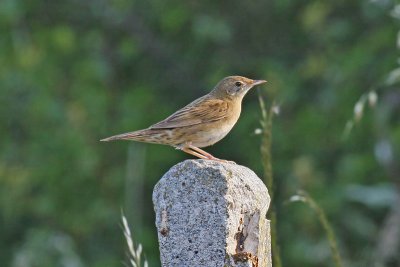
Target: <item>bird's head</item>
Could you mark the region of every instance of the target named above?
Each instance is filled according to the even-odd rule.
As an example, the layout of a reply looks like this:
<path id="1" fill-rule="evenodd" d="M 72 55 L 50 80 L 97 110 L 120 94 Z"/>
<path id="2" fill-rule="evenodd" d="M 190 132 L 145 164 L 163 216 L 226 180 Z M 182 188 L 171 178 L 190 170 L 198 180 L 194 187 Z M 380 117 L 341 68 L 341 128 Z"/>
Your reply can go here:
<path id="1" fill-rule="evenodd" d="M 242 99 L 247 92 L 253 87 L 260 84 L 266 83 L 266 80 L 253 80 L 245 77 L 239 76 L 228 76 L 221 80 L 215 87 L 211 93 L 216 96 L 225 98 L 236 99 Z"/>

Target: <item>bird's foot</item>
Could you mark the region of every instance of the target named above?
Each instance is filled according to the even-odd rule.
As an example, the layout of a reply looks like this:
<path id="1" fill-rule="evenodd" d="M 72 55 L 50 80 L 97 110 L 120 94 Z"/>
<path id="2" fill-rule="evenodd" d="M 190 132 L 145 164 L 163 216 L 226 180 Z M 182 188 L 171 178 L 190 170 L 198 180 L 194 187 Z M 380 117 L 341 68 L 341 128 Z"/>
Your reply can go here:
<path id="1" fill-rule="evenodd" d="M 209 160 L 213 160 L 223 163 L 232 164 L 237 165 L 236 162 L 222 159 L 217 158 L 213 157 L 214 158 L 210 158 Z"/>
<path id="2" fill-rule="evenodd" d="M 186 143 L 185 146 L 181 147 L 178 147 L 178 148 L 187 153 L 195 156 L 202 159 L 205 159 L 218 161 L 224 163 L 237 164 L 234 162 L 221 159 L 215 157 L 209 153 L 195 146 L 194 146 L 190 143 Z"/>

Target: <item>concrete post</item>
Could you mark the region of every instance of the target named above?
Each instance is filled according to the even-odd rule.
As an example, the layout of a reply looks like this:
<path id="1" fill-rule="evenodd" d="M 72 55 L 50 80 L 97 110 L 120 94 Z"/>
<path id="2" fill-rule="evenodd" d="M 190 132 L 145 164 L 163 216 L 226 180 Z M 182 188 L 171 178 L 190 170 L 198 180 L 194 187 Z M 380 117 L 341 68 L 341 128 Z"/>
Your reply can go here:
<path id="1" fill-rule="evenodd" d="M 156 223 L 160 248 L 162 267 L 185 267 L 189 266 L 224 267 L 242 266 L 257 267 L 271 267 L 271 244 L 269 222 L 266 218 L 266 214 L 270 201 L 267 189 L 255 173 L 248 168 L 230 163 L 224 163 L 208 160 L 187 160 L 176 165 L 169 170 L 156 185 L 153 192 L 153 199 L 156 215 Z"/>

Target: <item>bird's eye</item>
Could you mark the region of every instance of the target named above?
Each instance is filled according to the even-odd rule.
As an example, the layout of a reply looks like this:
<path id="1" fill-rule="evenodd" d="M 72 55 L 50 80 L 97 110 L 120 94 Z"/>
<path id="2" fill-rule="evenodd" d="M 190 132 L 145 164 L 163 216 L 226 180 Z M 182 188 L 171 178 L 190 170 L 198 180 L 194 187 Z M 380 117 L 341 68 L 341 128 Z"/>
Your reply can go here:
<path id="1" fill-rule="evenodd" d="M 235 86 L 239 87 L 243 84 L 241 82 L 237 81 L 236 83 L 235 81 Z"/>

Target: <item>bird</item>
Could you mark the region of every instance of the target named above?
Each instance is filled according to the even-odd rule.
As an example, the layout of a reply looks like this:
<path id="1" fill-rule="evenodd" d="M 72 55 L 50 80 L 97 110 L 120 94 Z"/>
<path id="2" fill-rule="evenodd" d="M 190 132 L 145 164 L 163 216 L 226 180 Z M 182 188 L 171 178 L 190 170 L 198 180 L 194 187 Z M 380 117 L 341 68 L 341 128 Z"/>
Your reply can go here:
<path id="1" fill-rule="evenodd" d="M 148 128 L 116 135 L 99 140 L 102 141 L 125 140 L 140 141 L 141 142 L 168 145 L 199 158 L 204 159 L 220 161 L 226 161 L 215 157 L 200 148 L 211 146 L 225 137 L 232 129 L 240 117 L 242 100 L 249 90 L 255 86 L 266 83 L 266 80 L 255 80 L 240 76 L 228 76 L 219 81 L 215 87 L 207 94 L 197 99 L 174 113 L 165 119 L 148 127 Z"/>

